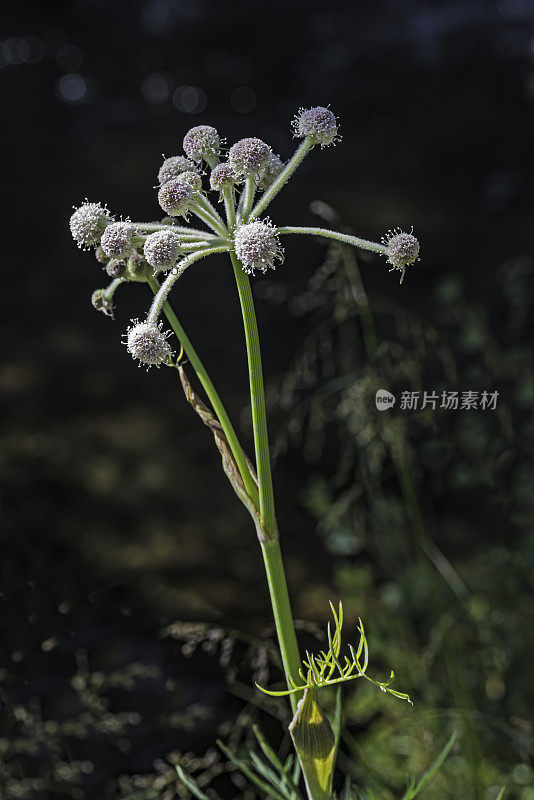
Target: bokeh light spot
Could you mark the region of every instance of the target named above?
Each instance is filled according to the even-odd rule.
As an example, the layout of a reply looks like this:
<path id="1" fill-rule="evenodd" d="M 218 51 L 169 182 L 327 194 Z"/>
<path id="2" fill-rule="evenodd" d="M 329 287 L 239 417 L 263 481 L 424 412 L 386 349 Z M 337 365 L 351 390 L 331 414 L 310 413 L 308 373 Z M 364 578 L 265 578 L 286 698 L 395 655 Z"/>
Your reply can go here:
<path id="1" fill-rule="evenodd" d="M 144 98 L 147 102 L 153 105 L 157 105 L 163 103 L 168 99 L 171 89 L 169 76 L 162 73 L 153 73 L 144 78 L 141 85 L 141 91 Z"/>
<path id="2" fill-rule="evenodd" d="M 230 97 L 230 102 L 233 109 L 235 112 L 244 114 L 250 112 L 256 107 L 256 94 L 250 87 L 244 86 L 240 86 L 233 90 Z"/>
<path id="3" fill-rule="evenodd" d="M 75 104 L 81 102 L 86 99 L 87 93 L 87 83 L 84 77 L 77 73 L 70 73 L 65 75 L 58 81 L 57 88 L 60 99 L 65 102 L 71 104 Z"/>
<path id="4" fill-rule="evenodd" d="M 177 88 L 173 95 L 173 103 L 178 110 L 185 113 L 200 113 L 207 107 L 207 96 L 203 89 L 192 86 L 184 85 Z"/>

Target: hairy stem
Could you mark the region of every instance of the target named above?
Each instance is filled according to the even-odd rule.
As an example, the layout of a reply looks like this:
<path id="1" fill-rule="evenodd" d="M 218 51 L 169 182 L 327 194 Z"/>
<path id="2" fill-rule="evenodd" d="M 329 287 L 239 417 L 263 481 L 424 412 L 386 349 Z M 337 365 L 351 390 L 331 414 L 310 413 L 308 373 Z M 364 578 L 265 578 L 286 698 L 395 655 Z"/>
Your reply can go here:
<path id="1" fill-rule="evenodd" d="M 257 487 L 248 467 L 244 454 L 234 429 L 222 402 L 203 364 L 197 354 L 192 344 L 178 320 L 169 302 L 165 301 L 162 306 L 163 312 L 176 335 L 204 390 L 221 425 L 248 493 L 254 504 L 259 508 L 259 497 Z M 155 296 L 159 294 L 160 288 L 158 281 L 154 278 L 149 278 L 148 283 Z"/>
<path id="2" fill-rule="evenodd" d="M 354 236 L 336 231 L 327 229 L 311 227 L 284 226 L 276 229 L 278 234 L 300 234 L 324 237 L 342 242 L 358 248 L 367 250 L 383 254 L 387 253 L 387 249 L 383 244 L 370 241 Z"/>
<path id="3" fill-rule="evenodd" d="M 217 246 L 205 248 L 188 255 L 179 262 L 167 275 L 163 283 L 159 287 L 146 320 L 151 323 L 156 323 L 160 315 L 169 294 L 173 286 L 189 266 L 196 261 L 214 253 L 227 251 L 227 245 L 223 244 Z"/>
<path id="4" fill-rule="evenodd" d="M 256 182 L 253 176 L 247 176 L 245 183 L 240 199 L 238 210 L 238 217 L 241 222 L 246 222 L 251 211 L 254 200 L 256 189 Z"/>
<path id="5" fill-rule="evenodd" d="M 234 186 L 222 186 L 221 192 L 224 203 L 227 222 L 227 227 L 229 232 L 233 231 L 236 219 L 235 208 L 235 190 Z"/>
<path id="6" fill-rule="evenodd" d="M 308 153 L 313 148 L 314 144 L 312 138 L 306 137 L 270 187 L 263 194 L 249 216 L 249 220 L 252 221 L 262 213 L 287 182 Z"/>
<path id="7" fill-rule="evenodd" d="M 197 202 L 191 208 L 191 212 L 195 214 L 200 219 L 218 236 L 224 236 L 226 233 L 223 226 L 219 224 L 218 220 L 213 217 L 210 211 L 206 209 L 203 205 Z"/>
<path id="8" fill-rule="evenodd" d="M 196 202 L 193 207 L 194 213 L 200 216 L 200 210 L 205 216 L 204 220 L 208 224 L 220 235 L 224 237 L 227 232 L 226 227 L 223 220 L 206 196 L 202 194 L 198 194 L 196 197 Z M 209 224 L 207 221 L 208 219 L 212 221 Z"/>
<path id="9" fill-rule="evenodd" d="M 176 232 L 185 239 L 205 239 L 209 240 L 215 238 L 212 233 L 197 229 L 170 224 L 158 223 L 150 223 L 140 222 L 135 224 L 135 230 L 152 232 L 171 229 Z"/>

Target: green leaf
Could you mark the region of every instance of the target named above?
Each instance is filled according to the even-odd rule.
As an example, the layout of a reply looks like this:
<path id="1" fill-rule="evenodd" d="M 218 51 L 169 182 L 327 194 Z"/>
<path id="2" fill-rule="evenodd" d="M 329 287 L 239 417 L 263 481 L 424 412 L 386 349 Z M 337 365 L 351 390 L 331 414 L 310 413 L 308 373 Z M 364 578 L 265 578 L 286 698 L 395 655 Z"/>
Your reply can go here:
<path id="1" fill-rule="evenodd" d="M 431 779 L 441 766 L 447 757 L 455 742 L 457 737 L 456 733 L 453 733 L 445 746 L 432 764 L 415 785 L 409 786 L 401 800 L 412 800 Z"/>
<path id="2" fill-rule="evenodd" d="M 254 773 L 254 771 L 243 761 L 236 756 L 219 740 L 217 742 L 218 746 L 227 757 L 239 770 L 243 774 L 264 792 L 277 800 L 288 800 L 287 796 L 281 792 L 269 782 L 267 782 Z"/>
<path id="3" fill-rule="evenodd" d="M 301 795 L 298 786 L 294 782 L 291 773 L 291 769 L 293 758 L 289 757 L 284 766 L 281 761 L 273 749 L 267 741 L 263 733 L 258 725 L 253 725 L 253 731 L 264 754 L 275 768 L 280 774 L 282 781 L 289 790 L 292 796 L 300 799 Z"/>
<path id="4" fill-rule="evenodd" d="M 180 765 L 175 765 L 175 768 L 181 780 L 184 784 L 194 796 L 200 800 L 211 800 L 197 785 L 195 781 L 186 774 Z"/>
<path id="5" fill-rule="evenodd" d="M 344 656 L 344 667 L 338 657 L 341 647 L 341 628 L 343 621 L 343 608 L 340 601 L 338 613 L 330 602 L 335 625 L 335 630 L 333 636 L 329 623 L 327 629 L 327 634 L 329 647 L 327 652 L 321 651 L 317 656 L 306 651 L 306 660 L 302 662 L 302 666 L 298 673 L 302 681 L 301 685 L 297 684 L 291 676 L 287 677 L 288 682 L 293 688 L 281 690 L 268 690 L 256 684 L 257 688 L 266 694 L 273 696 L 286 696 L 299 692 L 303 692 L 306 688 L 331 686 L 362 678 L 377 686 L 380 690 L 410 703 L 412 702 L 408 694 L 389 688 L 395 676 L 392 670 L 388 680 L 383 682 L 375 680 L 366 674 L 369 658 L 369 651 L 363 623 L 360 618 L 358 630 L 360 638 L 357 650 L 349 644 L 351 660 Z M 359 661 L 363 653 L 363 664 Z M 338 678 L 333 676 L 338 673 Z"/>
<path id="6" fill-rule="evenodd" d="M 257 754 L 251 751 L 249 754 L 252 764 L 258 773 L 271 783 L 273 787 L 278 789 L 283 793 L 285 793 L 285 787 L 283 784 L 282 778 L 269 766 L 263 762 Z"/>
<path id="7" fill-rule="evenodd" d="M 505 792 L 506 786 L 503 786 L 498 795 L 496 799 L 497 800 L 503 800 Z"/>

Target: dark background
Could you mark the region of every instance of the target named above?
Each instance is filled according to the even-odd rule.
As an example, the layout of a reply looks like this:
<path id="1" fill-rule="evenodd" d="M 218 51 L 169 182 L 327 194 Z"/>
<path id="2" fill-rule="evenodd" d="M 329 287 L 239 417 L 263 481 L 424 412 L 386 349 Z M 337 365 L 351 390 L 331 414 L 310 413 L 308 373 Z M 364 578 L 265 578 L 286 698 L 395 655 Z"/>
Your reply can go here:
<path id="1" fill-rule="evenodd" d="M 471 305 L 456 308 L 459 333 L 483 317 L 487 334 L 473 358 L 495 377 L 487 357 L 490 339 L 522 351 L 521 369 L 509 376 L 502 402 L 511 406 L 503 503 L 494 505 L 498 458 L 492 459 L 489 479 L 459 491 L 426 481 L 422 466 L 423 506 L 436 522 L 431 533 L 458 568 L 467 553 L 478 556 L 494 545 L 526 566 L 532 556 L 530 507 L 520 508 L 507 481 L 522 481 L 522 500 L 530 494 L 531 393 L 513 405 L 531 380 L 530 306 L 533 194 L 534 3 L 529 0 L 476 0 L 230 3 L 195 1 L 16 3 L 3 10 L 0 52 L 2 171 L 2 447 L 2 638 L 4 738 L 80 712 L 69 682 L 85 658 L 91 670 L 106 673 L 138 662 L 160 671 L 127 700 L 112 698 L 112 708 L 143 716 L 130 750 L 113 747 L 92 731 L 88 747 L 59 745 L 52 762 L 94 761 L 98 767 L 80 781 L 82 797 L 98 797 L 119 773 L 147 772 L 172 749 L 202 752 L 214 738 L 215 722 L 229 710 L 223 683 L 207 656 L 190 663 L 158 632 L 174 620 L 203 620 L 263 635 L 271 617 L 251 524 L 227 485 L 209 435 L 184 401 L 174 372 L 136 370 L 120 339 L 131 317 L 143 317 L 149 302 L 144 286 L 121 286 L 115 322 L 93 311 L 88 298 L 106 277 L 92 256 L 78 251 L 69 235 L 68 216 L 83 199 L 106 202 L 114 213 L 147 220 L 159 217 L 154 187 L 162 155 L 180 154 L 182 137 L 191 125 L 212 123 L 229 142 L 258 135 L 285 159 L 294 149 L 289 122 L 299 107 L 328 103 L 339 118 L 343 140 L 335 147 L 314 151 L 269 211 L 275 224 L 318 224 L 308 205 L 317 198 L 333 206 L 357 234 L 376 241 L 390 227 L 414 228 L 422 243 L 421 261 L 409 270 L 403 287 L 378 259 L 361 264 L 368 296 L 380 298 L 440 329 L 433 299 L 444 279 L 459 280 Z M 176 291 L 175 306 L 250 448 L 242 326 L 229 264 L 216 257 L 188 272 Z M 275 475 L 278 513 L 297 616 L 322 624 L 341 568 L 378 561 L 371 548 L 344 558 L 329 547 L 303 497 L 313 472 L 296 446 L 277 460 Z M 282 302 L 265 302 L 269 285 L 258 279 L 258 310 L 267 382 L 275 387 L 312 323 Z M 507 720 L 528 717 L 529 682 L 520 630 L 529 607 L 526 573 L 521 573 L 500 623 L 516 625 L 517 640 L 507 645 L 516 669 L 511 679 L 514 703 L 483 712 Z M 286 241 L 286 262 L 266 278 L 288 299 L 300 294 L 325 255 L 322 244 L 301 239 Z M 509 779 L 513 796 L 531 800 L 528 750 L 531 732 L 520 724 L 521 746 L 504 733 L 507 744 L 490 743 L 487 760 L 508 747 L 498 774 L 486 776 L 484 792 Z M 8 756 L 26 796 L 56 797 L 49 785 L 24 783 L 28 776 L 59 782 L 39 744 L 37 753 Z M 215 720 L 183 732 L 178 725 L 160 729 L 157 715 L 167 710 L 166 682 L 176 681 L 172 702 L 178 710 L 199 702 L 215 705 Z M 401 612 L 425 642 L 433 623 L 408 606 Z M 505 322 L 521 300 L 527 323 L 503 342 Z M 488 465 L 475 448 L 465 458 L 479 476 Z M 283 426 L 285 410 L 272 403 L 272 432 Z M 519 261 L 518 282 L 509 284 L 506 264 Z M 460 368 L 474 356 L 453 344 Z M 368 591 L 388 580 L 383 562 Z M 417 455 L 426 437 L 420 431 L 412 443 Z M 489 609 L 500 589 L 496 583 L 485 601 Z M 388 654 L 404 646 L 392 638 Z M 336 453 L 325 455 L 325 475 Z"/>

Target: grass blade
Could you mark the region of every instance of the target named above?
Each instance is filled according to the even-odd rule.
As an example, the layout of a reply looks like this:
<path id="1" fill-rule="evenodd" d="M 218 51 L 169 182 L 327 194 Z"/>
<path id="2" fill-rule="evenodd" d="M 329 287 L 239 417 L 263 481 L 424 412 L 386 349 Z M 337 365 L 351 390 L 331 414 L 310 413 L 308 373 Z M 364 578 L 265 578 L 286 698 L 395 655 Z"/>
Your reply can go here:
<path id="1" fill-rule="evenodd" d="M 401 800 L 412 800 L 432 778 L 442 765 L 447 757 L 455 742 L 457 737 L 456 733 L 453 733 L 445 746 L 428 769 L 414 786 L 407 789 Z"/>
<path id="2" fill-rule="evenodd" d="M 265 781 L 255 774 L 253 770 L 243 761 L 236 756 L 228 749 L 225 744 L 218 739 L 217 743 L 219 747 L 226 756 L 239 770 L 244 775 L 264 792 L 277 800 L 288 800 L 287 795 L 283 794 L 270 784 Z"/>
<path id="3" fill-rule="evenodd" d="M 195 781 L 186 774 L 180 765 L 175 765 L 176 772 L 177 772 L 180 779 L 189 791 L 199 800 L 210 800 L 210 798 L 204 793 L 201 790 L 197 785 Z"/>
<path id="4" fill-rule="evenodd" d="M 258 725 L 253 725 L 253 731 L 262 750 L 266 757 L 282 776 L 282 780 L 286 783 L 293 795 L 300 799 L 300 792 L 298 786 L 294 782 L 290 772 L 292 764 L 292 758 L 289 764 L 284 765 L 273 749 L 267 741 L 263 733 Z"/>

